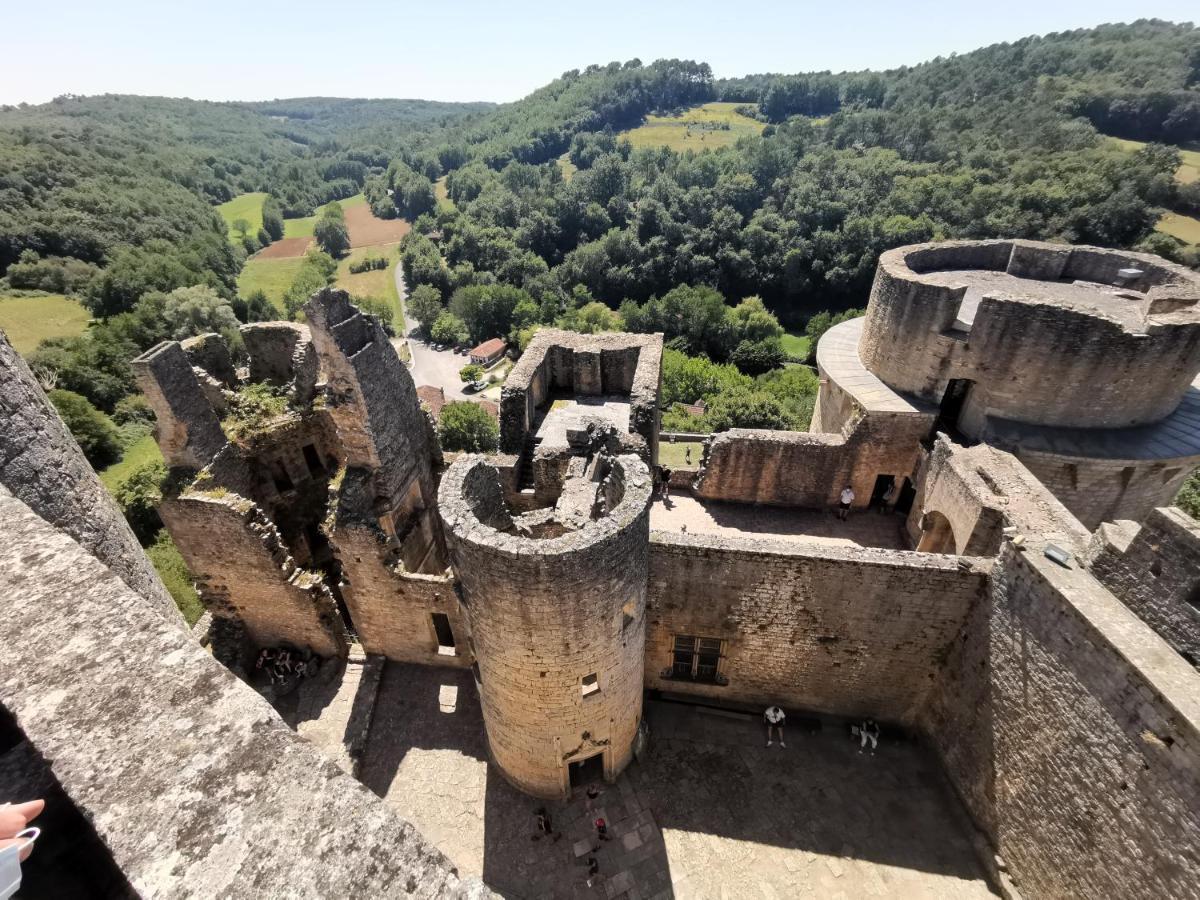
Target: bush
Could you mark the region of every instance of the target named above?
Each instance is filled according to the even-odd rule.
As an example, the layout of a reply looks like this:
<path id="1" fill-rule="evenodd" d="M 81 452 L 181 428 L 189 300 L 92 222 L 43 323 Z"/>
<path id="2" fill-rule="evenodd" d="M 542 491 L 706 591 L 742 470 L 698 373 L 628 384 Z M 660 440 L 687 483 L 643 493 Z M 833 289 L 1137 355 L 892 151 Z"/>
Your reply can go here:
<path id="1" fill-rule="evenodd" d="M 1200 521 L 1200 469 L 1197 469 L 1184 484 L 1176 498 L 1174 504 L 1194 518 Z"/>
<path id="2" fill-rule="evenodd" d="M 786 357 L 778 338 L 755 341 L 743 340 L 736 347 L 730 357 L 731 361 L 739 370 L 748 375 L 757 375 L 765 373 L 782 365 Z"/>
<path id="3" fill-rule="evenodd" d="M 459 374 L 461 379 L 465 384 L 479 380 L 484 371 L 482 366 L 477 364 L 472 363 L 464 366 L 460 369 Z"/>
<path id="4" fill-rule="evenodd" d="M 98 470 L 120 459 L 121 451 L 118 432 L 111 419 L 95 407 L 88 399 L 72 391 L 57 389 L 51 391 L 48 396 L 66 425 L 93 467 Z"/>
<path id="5" fill-rule="evenodd" d="M 19 260 L 8 268 L 6 277 L 10 286 L 16 289 L 41 290 L 52 293 L 69 294 L 82 293 L 98 272 L 98 267 L 93 264 L 70 258 L 52 256 L 42 259 L 36 251 L 26 249 L 20 255 Z"/>
<path id="6" fill-rule="evenodd" d="M 481 405 L 469 402 L 450 402 L 443 407 L 439 421 L 439 435 L 443 450 L 448 451 L 479 452 L 493 452 L 498 448 L 499 430 L 497 424 Z"/>
<path id="7" fill-rule="evenodd" d="M 140 395 L 128 395 L 117 402 L 112 415 L 113 422 L 119 426 L 134 424 L 140 424 L 153 425 L 156 419 L 154 412 L 146 398 Z"/>
<path id="8" fill-rule="evenodd" d="M 163 525 L 156 508 L 162 499 L 162 485 L 167 475 L 166 467 L 162 463 L 152 462 L 137 468 L 119 484 L 115 492 L 117 502 L 139 541 L 145 546 L 151 543 Z"/>
<path id="9" fill-rule="evenodd" d="M 388 261 L 385 257 L 368 256 L 350 263 L 349 270 L 352 274 L 357 274 L 368 271 L 377 270 L 382 270 L 388 268 Z"/>
<path id="10" fill-rule="evenodd" d="M 156 537 L 154 543 L 147 548 L 147 554 L 188 625 L 193 626 L 203 614 L 204 609 L 195 589 L 193 579 L 177 548 L 166 530 L 162 530 Z"/>

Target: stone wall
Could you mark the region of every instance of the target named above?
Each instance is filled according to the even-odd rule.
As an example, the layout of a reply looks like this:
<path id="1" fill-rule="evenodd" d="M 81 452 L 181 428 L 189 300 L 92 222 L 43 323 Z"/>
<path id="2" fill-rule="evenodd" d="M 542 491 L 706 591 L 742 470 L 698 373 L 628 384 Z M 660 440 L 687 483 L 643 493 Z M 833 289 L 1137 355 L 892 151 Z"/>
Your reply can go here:
<path id="1" fill-rule="evenodd" d="M 155 434 L 166 464 L 171 467 L 198 470 L 207 465 L 227 442 L 212 402 L 193 369 L 191 360 L 177 341 L 168 341 L 157 345 L 131 361 L 131 367 L 139 388 L 146 397 L 156 415 Z"/>
<path id="2" fill-rule="evenodd" d="M 7 601 L 0 621 L 0 682 L 5 706 L 104 845 L 138 896 L 161 898 L 252 896 L 273 897 L 488 897 L 491 893 L 477 881 L 464 884 L 448 860 L 381 800 L 330 762 L 311 744 L 289 729 L 265 700 L 233 676 L 189 636 L 149 609 L 142 598 L 65 534 L 51 528 L 0 487 L 0 513 L 7 529 L 0 547 L 0 591 Z"/>
<path id="3" fill-rule="evenodd" d="M 647 688 L 708 698 L 720 702 L 764 706 L 776 703 L 794 709 L 848 716 L 870 715 L 886 721 L 912 723 L 972 605 L 978 601 L 986 582 L 987 561 L 874 549 L 815 546 L 711 535 L 652 533 L 645 670 Z M 721 685 L 670 678 L 673 636 L 678 634 L 722 640 Z"/>
<path id="4" fill-rule="evenodd" d="M 1193 666 L 1200 666 L 1200 523 L 1177 508 L 1155 509 L 1140 527 L 1129 521 L 1104 526 L 1096 533 L 1088 553 L 1090 570 L 1110 591 L 1171 645 Z"/>
<path id="5" fill-rule="evenodd" d="M 1200 875 L 1200 675 L 1078 565 L 1068 570 L 1042 557 L 1040 544 L 1021 552 L 1006 544 L 993 574 L 989 594 L 968 621 L 933 700 L 922 717 L 924 728 L 976 822 L 984 829 L 1025 896 L 1192 897 Z"/>
<path id="6" fill-rule="evenodd" d="M 67 533 L 112 570 L 157 611 L 182 628 L 183 623 L 174 602 L 151 565 L 121 513 L 25 363 L 0 332 L 0 472 L 0 483 L 51 525 Z"/>
<path id="7" fill-rule="evenodd" d="M 347 524 L 336 529 L 331 536 L 345 579 L 341 589 L 359 641 L 367 653 L 383 655 L 392 660 L 433 665 L 464 667 L 472 663 L 469 645 L 469 628 L 458 602 L 453 575 L 429 575 L 402 571 L 399 562 L 388 564 L 390 558 L 385 537 L 380 529 L 361 524 Z M 440 651 L 431 615 L 441 613 L 447 615 L 455 640 L 455 653 Z"/>
<path id="8" fill-rule="evenodd" d="M 195 492 L 162 502 L 159 513 L 194 577 L 202 600 L 215 617 L 240 619 L 255 646 L 272 646 L 285 642 L 310 649 L 322 656 L 344 656 L 348 646 L 343 625 L 333 599 L 319 574 L 297 568 L 274 525 L 252 501 L 218 489 L 211 494 Z"/>
<path id="9" fill-rule="evenodd" d="M 628 395 L 630 399 L 630 431 L 644 437 L 651 465 L 657 461 L 662 342 L 662 334 L 607 333 L 588 335 L 554 329 L 540 329 L 506 379 L 501 398 L 500 419 L 500 450 L 509 454 L 521 454 L 538 412 L 552 393 L 587 395 Z"/>
<path id="10" fill-rule="evenodd" d="M 928 432 L 932 420 L 927 416 L 887 413 L 872 413 L 846 423 L 844 434 L 734 429 L 716 435 L 708 447 L 695 487 L 696 495 L 713 500 L 818 508 L 837 504 L 842 487 L 850 483 L 856 494 L 855 506 L 868 505 L 878 475 L 892 475 L 898 484 L 913 473 L 919 458 L 920 442 Z"/>
<path id="11" fill-rule="evenodd" d="M 1200 279 L 1191 271 L 1146 254 L 1015 241 L 984 241 L 929 244 L 894 249 L 881 255 L 859 348 L 863 363 L 893 389 L 939 403 L 950 378 L 975 381 L 971 401 L 990 415 L 1022 422 L 1085 427 L 1122 427 L 1157 421 L 1173 411 L 1200 368 Z M 1102 285 L 1116 285 L 1119 268 L 1134 267 L 1146 273 L 1127 300 L 1137 326 L 1012 290 L 986 290 L 967 333 L 954 325 L 967 285 L 934 284 L 920 279 L 923 273 L 959 270 L 989 270 L 1068 283 L 1074 279 Z"/>
<path id="12" fill-rule="evenodd" d="M 624 472 L 623 496 L 606 515 L 560 537 L 539 539 L 506 533 L 512 522 L 496 471 L 479 457 L 460 458 L 443 477 L 439 502 L 455 571 L 458 575 L 478 663 L 479 688 L 485 726 L 493 758 L 505 776 L 523 791 L 548 798 L 566 796 L 570 764 L 602 753 L 605 777 L 613 780 L 630 761 L 642 704 L 650 482 L 648 468 L 635 456 L 621 456 L 612 464 Z"/>
<path id="13" fill-rule="evenodd" d="M 1200 460 L 1200 455 L 1167 460 L 1143 459 L 1138 460 L 1082 458 L 1015 448 L 1015 452 L 1027 468 L 1088 528 L 1095 529 L 1105 522 L 1123 519 L 1141 521 L 1155 508 L 1170 504 Z"/>

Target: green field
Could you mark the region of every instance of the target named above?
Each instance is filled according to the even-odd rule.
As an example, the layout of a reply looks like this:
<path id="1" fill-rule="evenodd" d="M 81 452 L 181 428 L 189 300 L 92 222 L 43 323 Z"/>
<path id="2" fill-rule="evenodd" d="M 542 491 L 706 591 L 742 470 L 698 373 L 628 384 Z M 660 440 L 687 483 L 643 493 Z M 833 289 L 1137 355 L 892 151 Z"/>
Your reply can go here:
<path id="1" fill-rule="evenodd" d="M 672 443 L 665 439 L 660 438 L 659 445 L 659 463 L 671 468 L 695 469 L 699 468 L 703 452 L 703 443 L 696 441 L 677 441 Z M 688 461 L 688 453 L 690 449 L 690 461 Z"/>
<path id="2" fill-rule="evenodd" d="M 449 198 L 445 175 L 434 181 L 434 192 L 439 210 L 453 210 L 455 206 L 454 202 Z"/>
<path id="3" fill-rule="evenodd" d="M 233 223 L 239 219 L 244 219 L 249 225 L 247 234 L 255 236 L 262 227 L 262 209 L 264 200 L 268 195 L 264 192 L 254 192 L 241 195 L 217 207 L 219 213 L 227 224 L 230 242 L 240 243 L 240 237 L 234 230 Z"/>
<path id="4" fill-rule="evenodd" d="M 195 589 L 191 574 L 167 531 L 163 528 L 154 544 L 146 548 L 147 555 L 189 626 L 193 626 L 203 613 L 204 609 Z"/>
<path id="5" fill-rule="evenodd" d="M 90 320 L 90 315 L 84 307 L 74 300 L 59 294 L 38 294 L 30 296 L 0 296 L 0 328 L 19 353 L 26 354 L 34 350 L 42 340 L 55 337 L 71 337 L 82 333 Z"/>
<path id="6" fill-rule="evenodd" d="M 761 134 L 764 124 L 735 112 L 736 108 L 747 104 L 728 102 L 713 102 L 689 109 L 677 116 L 647 116 L 643 125 L 621 134 L 637 148 L 653 148 L 664 146 L 676 151 L 715 149 L 731 146 L 742 136 Z"/>
<path id="7" fill-rule="evenodd" d="M 563 154 L 557 161 L 565 181 L 570 181 L 578 169 L 570 159 L 568 154 Z"/>
<path id="8" fill-rule="evenodd" d="M 1155 226 L 1157 231 L 1173 236 L 1186 243 L 1200 244 L 1200 219 L 1171 212 L 1166 212 Z"/>
<path id="9" fill-rule="evenodd" d="M 284 219 L 284 238 L 303 237 L 312 237 L 318 214 L 302 218 Z M 360 193 L 351 197 L 338 201 L 344 209 L 350 207 L 364 204 L 366 200 L 364 195 Z"/>
<path id="10" fill-rule="evenodd" d="M 98 473 L 101 480 L 110 493 L 114 493 L 121 482 L 125 480 L 131 473 L 145 464 L 163 461 L 163 457 L 153 434 L 148 434 L 129 446 L 122 459 Z"/>
<path id="11" fill-rule="evenodd" d="M 294 280 L 304 261 L 302 257 L 264 259 L 255 257 L 246 261 L 238 280 L 238 292 L 240 296 L 245 297 L 257 290 L 262 290 L 275 305 L 282 309 L 283 295 Z"/>
<path id="12" fill-rule="evenodd" d="M 1177 147 L 1181 155 L 1182 159 L 1180 167 L 1176 170 L 1175 179 L 1181 183 L 1189 183 L 1200 180 L 1200 148 L 1193 147 Z M 1108 140 L 1117 147 L 1128 152 L 1133 152 L 1147 145 L 1138 141 L 1109 137 Z"/>
<path id="13" fill-rule="evenodd" d="M 402 330 L 402 312 L 395 281 L 395 267 L 399 260 L 398 244 L 388 244 L 354 249 L 338 263 L 338 268 L 335 279 L 335 286 L 360 296 L 370 296 L 390 302 L 394 310 L 397 330 Z M 385 256 L 389 261 L 389 268 L 372 270 L 356 274 L 349 271 L 350 263 L 369 256 Z"/>
<path id="14" fill-rule="evenodd" d="M 807 357 L 810 347 L 810 340 L 805 334 L 785 333 L 781 340 L 782 345 L 785 352 L 789 357 L 793 357 L 802 360 Z"/>

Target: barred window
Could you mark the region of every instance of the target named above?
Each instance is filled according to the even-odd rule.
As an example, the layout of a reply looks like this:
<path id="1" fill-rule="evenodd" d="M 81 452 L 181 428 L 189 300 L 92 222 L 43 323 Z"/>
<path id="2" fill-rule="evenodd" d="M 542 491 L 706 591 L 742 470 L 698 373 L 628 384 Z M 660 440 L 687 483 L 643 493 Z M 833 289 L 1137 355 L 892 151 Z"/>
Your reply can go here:
<path id="1" fill-rule="evenodd" d="M 719 666 L 721 658 L 722 641 L 718 639 L 681 635 L 674 635 L 671 676 L 675 678 L 714 683 L 718 681 Z"/>

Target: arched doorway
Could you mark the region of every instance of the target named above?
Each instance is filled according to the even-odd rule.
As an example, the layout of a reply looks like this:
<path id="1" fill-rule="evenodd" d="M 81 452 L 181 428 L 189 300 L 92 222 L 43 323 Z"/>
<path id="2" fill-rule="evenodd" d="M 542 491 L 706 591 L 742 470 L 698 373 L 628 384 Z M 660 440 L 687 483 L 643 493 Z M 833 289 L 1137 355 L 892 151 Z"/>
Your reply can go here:
<path id="1" fill-rule="evenodd" d="M 956 552 L 956 541 L 950 523 L 946 516 L 937 511 L 926 511 L 922 517 L 921 523 L 922 529 L 921 536 L 917 546 L 917 552 L 944 554 L 952 554 Z"/>

